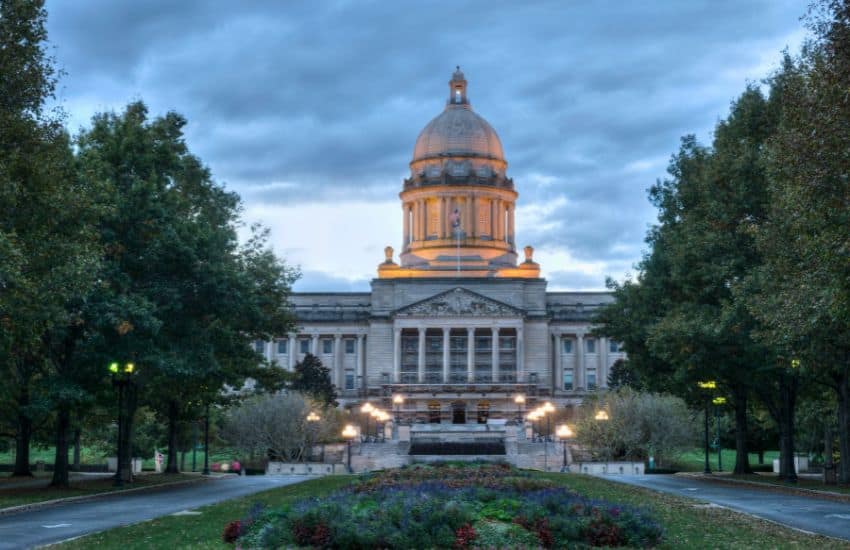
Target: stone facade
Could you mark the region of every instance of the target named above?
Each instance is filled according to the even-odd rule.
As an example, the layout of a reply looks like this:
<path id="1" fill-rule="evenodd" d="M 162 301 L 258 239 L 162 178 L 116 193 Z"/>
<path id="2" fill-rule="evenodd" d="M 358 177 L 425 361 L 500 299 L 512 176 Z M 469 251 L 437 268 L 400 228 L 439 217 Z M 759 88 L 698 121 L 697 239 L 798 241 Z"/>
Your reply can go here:
<path id="1" fill-rule="evenodd" d="M 517 196 L 512 180 L 506 176 L 507 165 L 500 140 L 490 125 L 470 109 L 465 78 L 458 68 L 449 82 L 450 96 L 443 113 L 426 126 L 417 140 L 410 173 L 400 194 L 404 226 L 399 264 L 394 261 L 392 246 L 387 248 L 369 293 L 295 293 L 290 300 L 297 316 L 298 331 L 269 342 L 257 342 L 257 349 L 288 370 L 308 352 L 316 355 L 330 368 L 344 407 L 371 401 L 412 423 L 485 423 L 489 419 L 514 419 L 518 413 L 514 398 L 518 393 L 526 397 L 525 410 L 547 400 L 561 407 L 573 407 L 589 392 L 604 389 L 611 366 L 624 356 L 616 343 L 590 335 L 593 313 L 612 298 L 607 292 L 548 292 L 530 247 L 524 247 L 524 262 L 517 263 L 514 213 Z M 393 410 L 392 396 L 404 396 L 400 411 Z"/>

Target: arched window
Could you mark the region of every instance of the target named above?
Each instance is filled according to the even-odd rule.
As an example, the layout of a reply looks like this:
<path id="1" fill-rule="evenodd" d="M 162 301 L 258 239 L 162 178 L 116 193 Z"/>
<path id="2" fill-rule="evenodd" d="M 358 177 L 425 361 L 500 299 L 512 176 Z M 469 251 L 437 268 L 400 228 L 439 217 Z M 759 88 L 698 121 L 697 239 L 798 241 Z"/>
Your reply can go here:
<path id="1" fill-rule="evenodd" d="M 461 89 L 456 87 L 455 92 L 455 103 L 460 104 L 462 99 Z"/>

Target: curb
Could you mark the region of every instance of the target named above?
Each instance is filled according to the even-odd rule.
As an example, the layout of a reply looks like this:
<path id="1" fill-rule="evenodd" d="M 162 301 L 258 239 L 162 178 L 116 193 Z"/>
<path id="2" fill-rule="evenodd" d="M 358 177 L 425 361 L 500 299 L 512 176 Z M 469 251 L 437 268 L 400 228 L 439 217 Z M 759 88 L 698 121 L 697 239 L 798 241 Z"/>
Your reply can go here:
<path id="1" fill-rule="evenodd" d="M 744 486 L 772 492 L 788 494 L 807 497 L 812 497 L 840 502 L 845 502 L 850 503 L 850 494 L 839 493 L 799 487 L 779 485 L 770 483 L 763 483 L 752 481 L 732 478 L 716 477 L 700 474 L 687 474 L 680 477 L 688 477 L 720 484 Z"/>
<path id="2" fill-rule="evenodd" d="M 8 507 L 0 509 L 0 517 L 4 516 L 50 508 L 68 503 L 75 503 L 91 501 L 112 496 L 148 492 L 154 492 L 161 489 L 180 487 L 223 478 L 227 476 L 206 477 L 200 475 L 198 479 L 194 479 L 163 483 L 149 486 L 132 488 L 115 491 L 110 491 L 99 493 L 62 498 Z"/>

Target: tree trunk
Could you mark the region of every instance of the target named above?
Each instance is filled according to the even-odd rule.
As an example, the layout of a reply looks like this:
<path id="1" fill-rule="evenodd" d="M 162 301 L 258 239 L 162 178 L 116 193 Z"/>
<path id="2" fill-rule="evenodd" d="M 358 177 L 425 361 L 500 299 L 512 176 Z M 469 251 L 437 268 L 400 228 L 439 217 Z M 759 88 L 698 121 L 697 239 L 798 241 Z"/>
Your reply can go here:
<path id="1" fill-rule="evenodd" d="M 181 451 L 180 454 L 180 468 L 179 466 L 180 471 L 185 471 L 185 467 L 186 451 Z"/>
<path id="2" fill-rule="evenodd" d="M 778 420 L 780 436 L 780 464 L 779 479 L 793 483 L 797 482 L 797 475 L 795 470 L 794 457 L 794 417 L 796 404 L 797 376 L 781 373 L 779 381 L 780 398 L 779 407 L 779 416 Z"/>
<path id="3" fill-rule="evenodd" d="M 759 449 L 758 451 L 758 455 L 759 465 L 763 465 L 764 463 L 764 458 L 765 450 L 763 449 Z"/>
<path id="4" fill-rule="evenodd" d="M 68 455 L 69 449 L 68 434 L 70 426 L 70 411 L 67 405 L 60 405 L 57 412 L 55 453 L 53 474 L 50 486 L 64 489 L 69 487 L 69 472 Z"/>
<path id="5" fill-rule="evenodd" d="M 838 479 L 841 484 L 846 484 L 850 483 L 850 387 L 846 368 L 836 377 L 836 388 L 838 400 L 838 430 L 840 459 L 838 467 Z"/>
<path id="6" fill-rule="evenodd" d="M 72 471 L 80 471 L 81 453 L 81 431 L 78 427 L 74 431 L 74 441 L 73 458 L 73 462 Z"/>
<path id="7" fill-rule="evenodd" d="M 32 431 L 32 421 L 25 413 L 21 412 L 21 401 L 19 401 L 19 410 L 17 416 L 16 455 L 13 476 L 24 476 L 33 477 L 30 467 L 30 443 Z M 20 396 L 25 400 L 23 404 L 28 403 L 28 393 L 25 389 Z"/>
<path id="8" fill-rule="evenodd" d="M 734 388 L 733 394 L 735 409 L 735 432 L 736 458 L 734 470 L 734 475 L 740 475 L 752 473 L 749 462 L 748 451 L 748 430 L 747 407 L 748 398 L 746 390 L 739 388 Z"/>
<path id="9" fill-rule="evenodd" d="M 179 408 L 176 400 L 170 400 L 168 406 L 168 451 L 167 466 L 165 470 L 165 474 L 174 474 L 179 473 L 177 461 L 177 425 Z"/>
<path id="10" fill-rule="evenodd" d="M 120 448 L 123 450 L 121 478 L 124 483 L 133 483 L 133 449 L 132 445 L 133 439 L 134 417 L 137 406 L 137 390 L 135 384 L 129 383 L 125 390 L 125 405 L 124 424 L 121 436 L 122 441 Z"/>

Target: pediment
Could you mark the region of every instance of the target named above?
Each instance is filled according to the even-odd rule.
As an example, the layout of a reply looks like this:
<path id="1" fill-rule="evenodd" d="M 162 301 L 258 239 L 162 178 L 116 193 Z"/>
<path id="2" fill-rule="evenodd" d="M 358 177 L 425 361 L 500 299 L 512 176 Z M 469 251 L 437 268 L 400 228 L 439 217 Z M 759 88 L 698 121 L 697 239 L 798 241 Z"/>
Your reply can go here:
<path id="1" fill-rule="evenodd" d="M 401 308 L 394 312 L 394 316 L 399 317 L 515 317 L 524 315 L 524 311 L 520 309 L 474 292 L 458 287 Z"/>

